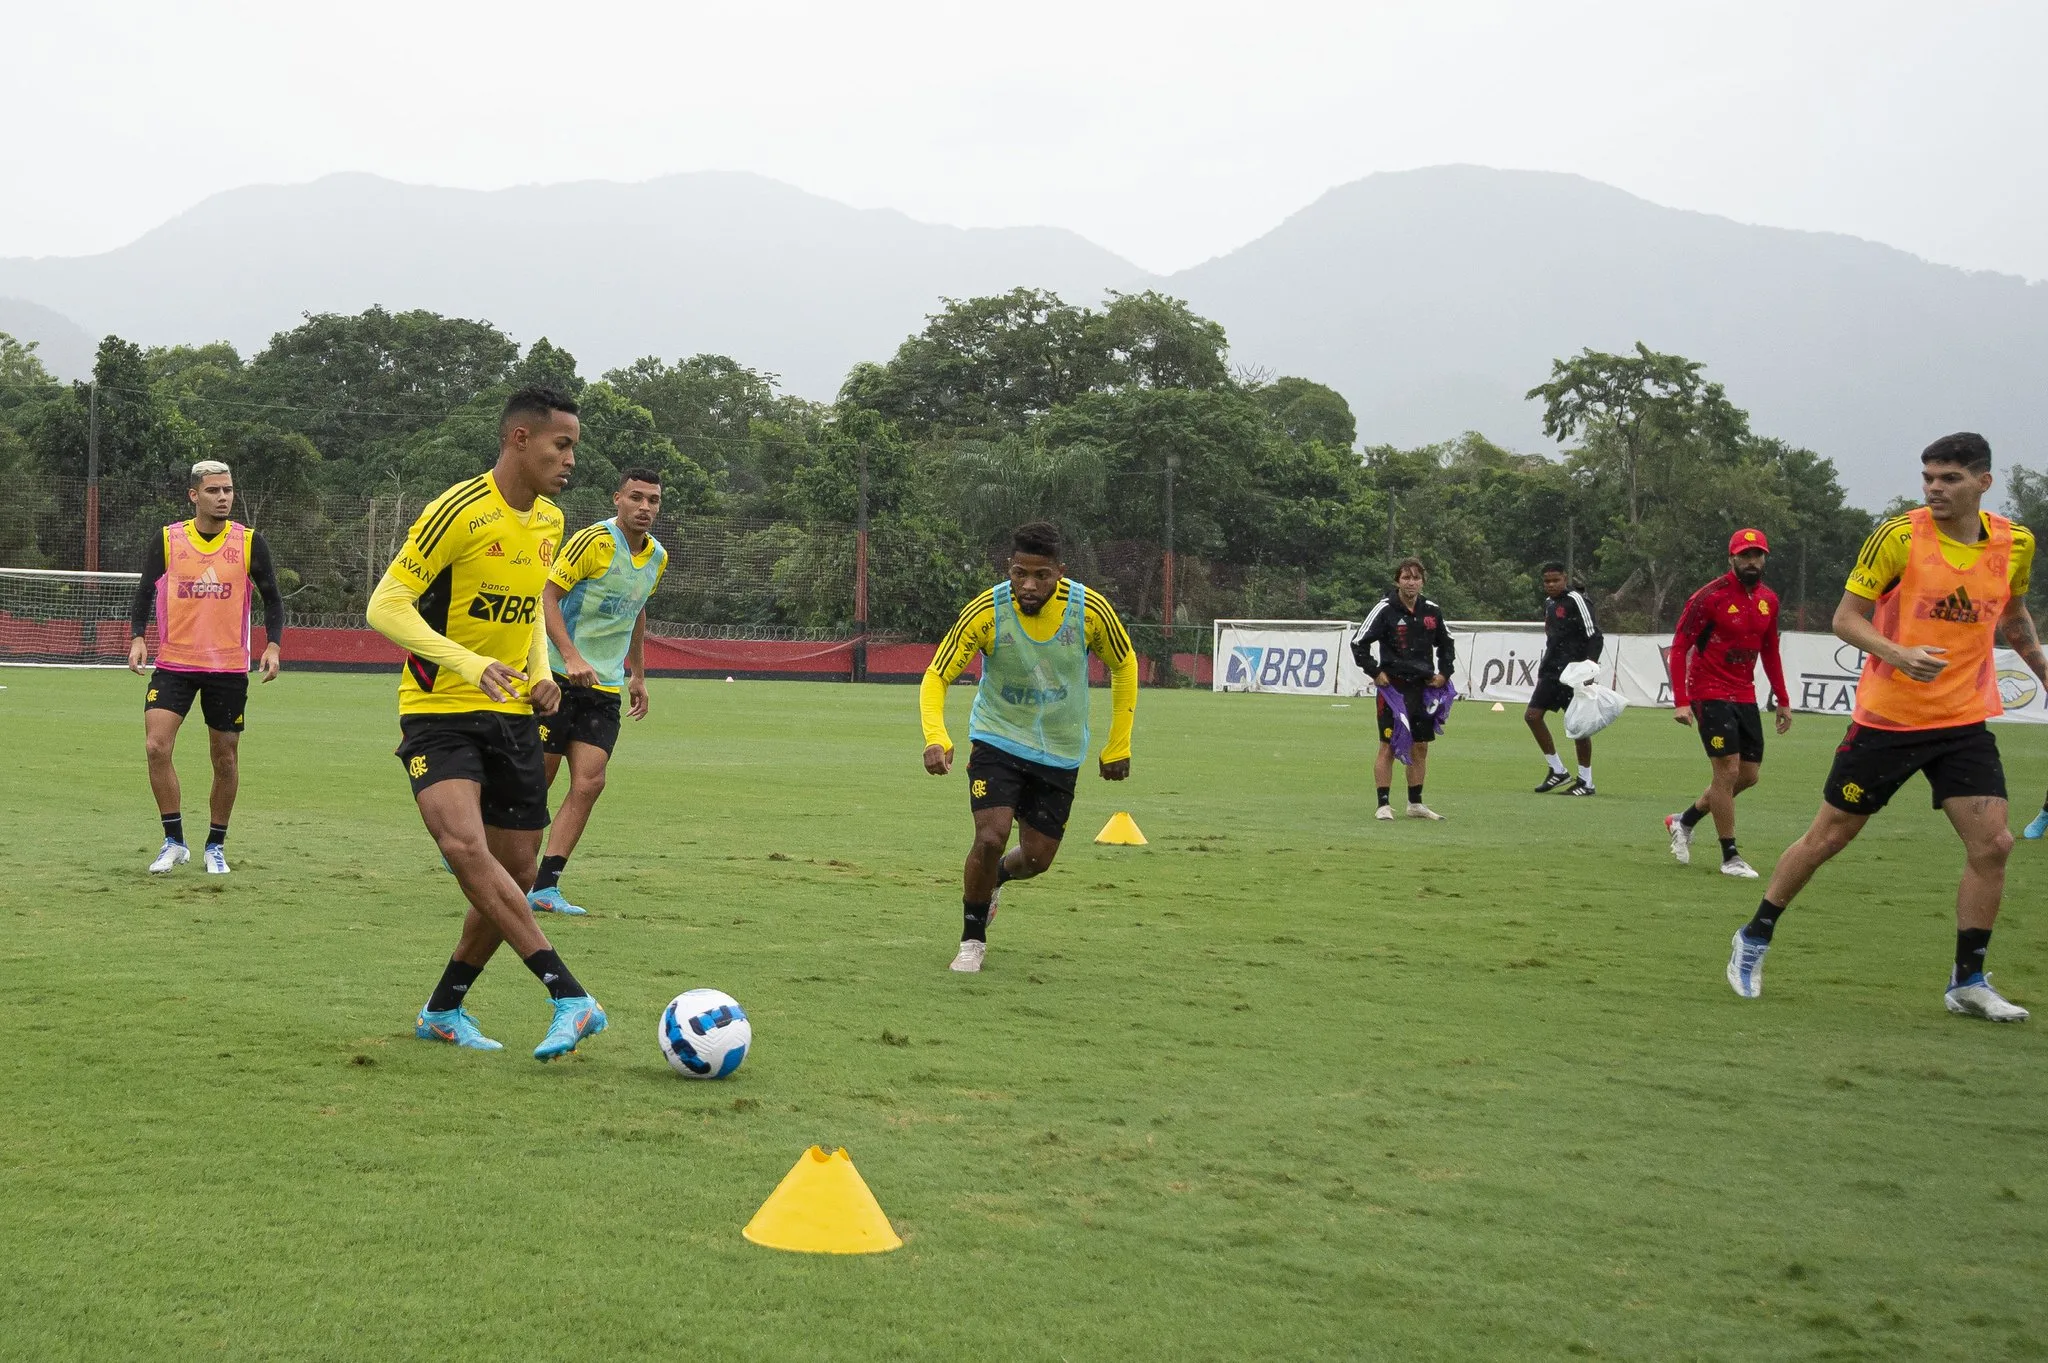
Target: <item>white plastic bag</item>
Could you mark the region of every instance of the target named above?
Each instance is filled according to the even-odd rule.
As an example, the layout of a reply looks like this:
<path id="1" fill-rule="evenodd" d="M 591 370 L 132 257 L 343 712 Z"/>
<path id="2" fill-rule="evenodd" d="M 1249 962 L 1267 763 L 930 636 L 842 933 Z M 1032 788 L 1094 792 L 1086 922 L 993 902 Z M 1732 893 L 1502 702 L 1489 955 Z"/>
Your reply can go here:
<path id="1" fill-rule="evenodd" d="M 1627 707 L 1627 701 L 1619 692 L 1597 684 L 1598 665 L 1591 661 L 1580 661 L 1564 667 L 1559 680 L 1573 689 L 1573 697 L 1566 708 L 1564 724 L 1566 736 L 1574 740 L 1586 738 L 1613 723 Z"/>

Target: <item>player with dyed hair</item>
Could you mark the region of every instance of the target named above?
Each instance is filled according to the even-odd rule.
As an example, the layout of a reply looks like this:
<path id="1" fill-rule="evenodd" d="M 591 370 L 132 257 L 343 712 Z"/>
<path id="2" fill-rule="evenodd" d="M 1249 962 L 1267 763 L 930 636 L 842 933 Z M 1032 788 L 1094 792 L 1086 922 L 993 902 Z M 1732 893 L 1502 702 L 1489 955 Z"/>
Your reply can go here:
<path id="1" fill-rule="evenodd" d="M 586 910 L 566 900 L 558 883 L 605 785 L 608 763 L 620 731 L 620 690 L 624 687 L 630 718 L 642 720 L 650 709 L 644 668 L 645 606 L 664 576 L 668 553 L 650 532 L 661 507 L 662 489 L 658 473 L 639 467 L 625 471 L 613 496 L 616 516 L 576 533 L 557 557 L 542 595 L 551 670 L 562 697 L 558 710 L 539 725 L 549 786 L 566 757 L 571 786 L 555 815 L 528 903 L 536 910 L 581 916 Z"/>
<path id="2" fill-rule="evenodd" d="M 509 943 L 549 993 L 554 1017 L 534 1056 L 545 1061 L 574 1050 L 582 1039 L 605 1029 L 607 1015 L 569 970 L 538 925 L 527 901 L 547 812 L 547 784 L 536 714 L 552 714 L 559 704 L 559 689 L 550 675 L 540 596 L 565 526 L 561 511 L 544 494 L 561 490 L 574 466 L 580 430 L 575 402 L 547 388 L 527 387 L 510 395 L 500 419 L 500 453 L 491 471 L 453 486 L 427 505 L 369 601 L 368 622 L 407 652 L 399 686 L 401 742 L 397 750 L 422 818 L 470 904 L 456 947 L 416 1024 L 417 1037 L 474 1049 L 499 1050 L 463 1005 L 467 994 L 501 942 Z"/>
<path id="3" fill-rule="evenodd" d="M 2048 663 L 2024 600 L 2036 546 L 2032 532 L 1980 507 L 1992 482 L 1990 445 L 1979 434 L 1959 433 L 1935 441 L 1922 453 L 1923 507 L 1883 522 L 1865 541 L 1832 620 L 1835 634 L 1865 654 L 1853 715 L 1823 790 L 1824 801 L 1809 830 L 1780 857 L 1756 914 L 1735 933 L 1725 976 L 1741 998 L 1760 997 L 1763 965 L 1781 915 L 1820 867 L 1843 850 L 1916 772 L 1926 775 L 1934 806 L 1945 814 L 1965 846 L 1966 862 L 1956 895 L 1956 944 L 1945 1004 L 1950 1012 L 2001 1022 L 2024 1021 L 2029 1014 L 1994 991 L 1984 968 L 2013 840 L 2007 826 L 2007 793 L 2000 753 L 1985 721 L 2002 713 L 1993 651 L 2000 633 L 2046 686 Z"/>
<path id="4" fill-rule="evenodd" d="M 1785 735 L 1791 726 L 1790 699 L 1783 672 L 1779 637 L 1780 601 L 1763 580 L 1770 544 L 1761 529 L 1736 530 L 1729 542 L 1730 570 L 1694 593 L 1683 609 L 1667 662 L 1678 724 L 1697 725 L 1712 771 L 1708 788 L 1687 808 L 1664 819 L 1674 859 L 1688 866 L 1694 826 L 1711 812 L 1722 852 L 1721 874 L 1754 879 L 1758 873 L 1740 856 L 1736 845 L 1734 800 L 1759 780 L 1765 737 L 1753 675 L 1760 659 L 1777 700 L 1776 732 Z"/>
<path id="5" fill-rule="evenodd" d="M 154 608 L 159 634 L 157 660 L 145 694 L 145 738 L 149 780 L 159 808 L 163 843 L 148 872 L 162 875 L 190 860 L 182 823 L 181 786 L 174 762 L 176 736 L 197 697 L 208 732 L 212 772 L 210 823 L 202 857 L 208 874 L 229 874 L 224 845 L 239 786 L 239 737 L 244 728 L 250 661 L 252 588 L 263 598 L 267 640 L 258 666 L 265 684 L 278 676 L 286 613 L 265 537 L 232 519 L 235 488 L 229 465 L 209 459 L 191 466 L 187 495 L 195 511 L 190 519 L 169 523 L 150 543 L 131 605 L 129 669 L 140 674 L 148 663 L 147 628 Z"/>
<path id="6" fill-rule="evenodd" d="M 1004 884 L 1044 873 L 1057 854 L 1071 810 L 1077 773 L 1089 749 L 1089 654 L 1101 659 L 1109 673 L 1113 706 L 1109 737 L 1098 758 L 1102 779 L 1120 782 L 1128 777 L 1138 679 L 1137 659 L 1128 634 L 1108 600 L 1065 575 L 1059 531 L 1047 522 L 1033 522 L 1014 531 L 1006 579 L 967 605 L 923 676 L 920 694 L 925 770 L 938 777 L 951 772 L 955 752 L 944 719 L 946 689 L 979 654 L 985 661 L 970 718 L 969 794 L 976 832 L 963 871 L 963 930 L 951 971 L 980 972 L 985 958 L 987 930 Z M 1022 824 L 1016 848 L 1007 847 L 1014 822 Z"/>

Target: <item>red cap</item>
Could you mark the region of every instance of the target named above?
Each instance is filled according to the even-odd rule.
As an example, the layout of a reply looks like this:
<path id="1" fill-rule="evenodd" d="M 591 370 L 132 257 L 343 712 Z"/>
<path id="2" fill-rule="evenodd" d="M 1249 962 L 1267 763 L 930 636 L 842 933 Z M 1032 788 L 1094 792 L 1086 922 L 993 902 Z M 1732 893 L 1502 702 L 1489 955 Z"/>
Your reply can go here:
<path id="1" fill-rule="evenodd" d="M 1762 531 L 1755 529 L 1741 529 L 1732 535 L 1727 549 L 1731 556 L 1750 550 L 1762 550 L 1769 553 L 1768 540 Z"/>

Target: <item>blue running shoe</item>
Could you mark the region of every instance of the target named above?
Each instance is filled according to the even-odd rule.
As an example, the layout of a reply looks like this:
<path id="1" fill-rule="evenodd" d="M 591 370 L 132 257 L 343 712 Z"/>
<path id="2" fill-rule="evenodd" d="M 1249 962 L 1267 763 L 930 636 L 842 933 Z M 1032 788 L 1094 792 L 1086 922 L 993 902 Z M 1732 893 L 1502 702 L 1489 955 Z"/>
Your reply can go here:
<path id="1" fill-rule="evenodd" d="M 2029 840 L 2038 840 L 2048 833 L 2048 809 L 2043 809 L 2022 829 L 2022 837 Z"/>
<path id="2" fill-rule="evenodd" d="M 452 1010 L 432 1011 L 422 1010 L 416 1022 L 416 1036 L 421 1039 L 449 1043 L 465 1048 L 490 1051 L 502 1049 L 502 1043 L 489 1038 L 482 1033 L 475 1019 L 464 1009 L 459 1007 Z"/>
<path id="3" fill-rule="evenodd" d="M 536 912 L 547 912 L 568 915 L 586 915 L 586 910 L 567 901 L 557 887 L 550 887 L 546 889 L 529 892 L 527 896 L 529 907 Z"/>
<path id="4" fill-rule="evenodd" d="M 1764 958 L 1771 943 L 1752 941 L 1739 928 L 1734 936 L 1726 974 L 1731 988 L 1740 996 L 1746 998 L 1760 998 Z"/>
<path id="5" fill-rule="evenodd" d="M 537 1060 L 546 1061 L 574 1051 L 582 1039 L 603 1031 L 608 1023 L 606 1015 L 595 999 L 587 996 L 551 1000 L 555 1015 L 546 1036 L 533 1052 Z"/>

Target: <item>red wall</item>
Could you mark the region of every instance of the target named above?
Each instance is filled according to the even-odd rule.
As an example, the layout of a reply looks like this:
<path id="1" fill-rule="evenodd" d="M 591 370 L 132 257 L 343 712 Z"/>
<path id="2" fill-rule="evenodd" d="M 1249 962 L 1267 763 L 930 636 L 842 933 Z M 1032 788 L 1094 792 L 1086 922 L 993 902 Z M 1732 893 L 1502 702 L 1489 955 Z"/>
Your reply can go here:
<path id="1" fill-rule="evenodd" d="M 843 680 L 851 677 L 854 646 L 849 642 L 793 642 L 681 639 L 653 636 L 645 640 L 646 664 L 650 675 Z M 376 671 L 395 670 L 403 660 L 399 648 L 369 629 L 294 629 L 287 634 L 286 666 L 325 670 Z M 0 660 L 13 656 L 49 661 L 86 659 L 85 626 L 77 621 L 32 621 L 15 619 L 0 611 Z M 927 668 L 937 648 L 931 644 L 873 644 L 868 649 L 868 676 L 879 681 L 916 681 Z M 89 660 L 111 663 L 126 658 L 130 629 L 125 621 L 108 621 L 96 625 Z M 1201 685 L 1210 683 L 1210 659 L 1178 653 L 1175 668 Z M 1107 675 L 1099 661 L 1091 660 L 1091 681 L 1106 685 Z M 1140 660 L 1141 682 L 1153 684 L 1152 661 Z M 252 646 L 258 654 L 265 645 L 266 632 L 257 627 Z"/>

